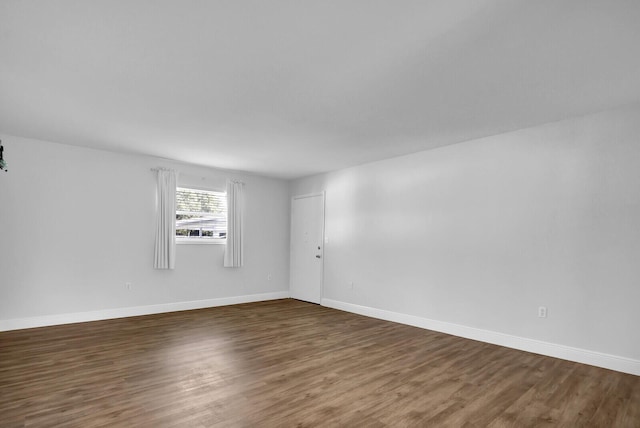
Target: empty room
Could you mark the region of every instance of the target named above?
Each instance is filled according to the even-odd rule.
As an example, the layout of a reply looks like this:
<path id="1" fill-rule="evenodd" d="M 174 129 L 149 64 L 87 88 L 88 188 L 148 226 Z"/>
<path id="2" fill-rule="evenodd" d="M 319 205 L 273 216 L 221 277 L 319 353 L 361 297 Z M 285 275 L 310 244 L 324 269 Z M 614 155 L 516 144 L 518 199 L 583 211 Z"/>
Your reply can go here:
<path id="1" fill-rule="evenodd" d="M 428 0 L 261 1 L 183 0 L 0 0 L 0 427 L 640 427 L 640 1 Z"/>

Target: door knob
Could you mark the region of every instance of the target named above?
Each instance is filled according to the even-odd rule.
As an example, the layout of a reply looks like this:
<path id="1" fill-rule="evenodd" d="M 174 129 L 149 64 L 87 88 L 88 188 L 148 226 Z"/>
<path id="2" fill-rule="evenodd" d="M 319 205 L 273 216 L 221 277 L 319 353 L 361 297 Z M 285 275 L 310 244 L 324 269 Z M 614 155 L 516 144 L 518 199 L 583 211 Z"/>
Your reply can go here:
<path id="1" fill-rule="evenodd" d="M 319 255 L 314 256 L 319 259 L 322 257 Z"/>

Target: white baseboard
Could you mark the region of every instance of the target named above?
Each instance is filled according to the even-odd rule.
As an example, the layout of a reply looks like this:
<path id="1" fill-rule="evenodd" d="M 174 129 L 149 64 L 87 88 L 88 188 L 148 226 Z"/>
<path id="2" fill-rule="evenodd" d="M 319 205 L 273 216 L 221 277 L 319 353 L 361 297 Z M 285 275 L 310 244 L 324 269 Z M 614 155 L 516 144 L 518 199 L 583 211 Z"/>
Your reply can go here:
<path id="1" fill-rule="evenodd" d="M 267 293 L 237 296 L 203 300 L 169 303 L 143 306 L 119 308 L 84 312 L 70 313 L 23 318 L 0 320 L 0 331 L 5 331 L 57 325 L 101 320 L 153 314 L 213 307 L 261 301 L 289 298 L 289 291 Z"/>
<path id="2" fill-rule="evenodd" d="M 511 348 L 604 368 L 640 376 L 640 361 L 624 357 L 612 355 L 531 339 L 445 322 L 369 307 L 328 299 L 322 299 L 321 304 L 328 307 L 371 317 L 404 324 L 475 340 Z"/>

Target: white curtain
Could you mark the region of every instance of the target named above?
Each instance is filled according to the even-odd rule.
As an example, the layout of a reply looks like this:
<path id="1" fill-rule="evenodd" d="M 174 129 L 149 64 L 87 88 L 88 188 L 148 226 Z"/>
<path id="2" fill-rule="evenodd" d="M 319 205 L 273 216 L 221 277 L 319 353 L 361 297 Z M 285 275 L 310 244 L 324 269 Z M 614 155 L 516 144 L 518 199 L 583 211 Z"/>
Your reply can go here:
<path id="1" fill-rule="evenodd" d="M 243 228 L 244 206 L 244 183 L 230 180 L 227 180 L 226 186 L 227 202 L 227 231 L 226 244 L 224 258 L 224 267 L 241 267 L 243 264 Z"/>
<path id="2" fill-rule="evenodd" d="M 157 171 L 157 198 L 156 221 L 155 254 L 154 269 L 174 269 L 175 265 L 176 203 L 176 172 L 172 170 L 158 168 Z"/>

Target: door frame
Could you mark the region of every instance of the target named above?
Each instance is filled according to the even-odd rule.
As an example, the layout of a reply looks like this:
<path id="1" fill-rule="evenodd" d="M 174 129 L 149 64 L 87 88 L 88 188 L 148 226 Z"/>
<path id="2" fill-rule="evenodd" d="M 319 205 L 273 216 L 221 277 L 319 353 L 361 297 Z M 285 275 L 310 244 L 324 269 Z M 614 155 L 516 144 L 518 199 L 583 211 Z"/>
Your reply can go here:
<path id="1" fill-rule="evenodd" d="M 291 196 L 290 219 L 290 271 L 289 292 L 291 297 L 292 284 L 293 282 L 293 275 L 291 275 L 293 268 L 293 249 L 291 244 L 291 240 L 293 236 L 293 204 L 295 200 L 321 196 L 322 200 L 322 211 L 321 234 L 321 258 L 320 281 L 320 300 L 319 305 L 323 306 L 322 302 L 324 297 L 324 269 L 325 265 L 324 261 L 325 255 L 325 234 L 326 212 L 326 191 L 322 190 L 323 191 Z"/>

